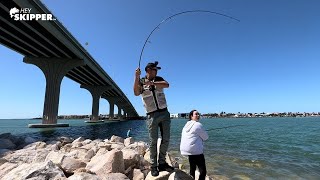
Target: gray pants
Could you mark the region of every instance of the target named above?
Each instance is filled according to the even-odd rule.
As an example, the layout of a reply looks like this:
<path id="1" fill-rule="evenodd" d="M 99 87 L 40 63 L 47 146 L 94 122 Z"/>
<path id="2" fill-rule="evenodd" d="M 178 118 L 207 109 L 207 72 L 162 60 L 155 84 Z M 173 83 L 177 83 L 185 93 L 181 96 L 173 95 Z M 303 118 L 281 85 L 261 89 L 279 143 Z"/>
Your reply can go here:
<path id="1" fill-rule="evenodd" d="M 159 162 L 159 164 L 163 164 L 165 163 L 166 153 L 169 145 L 170 135 L 170 123 L 171 125 L 170 113 L 167 111 L 163 111 L 161 112 L 155 112 L 148 115 L 147 116 L 147 126 L 149 133 L 150 149 L 150 153 L 151 167 L 157 167 Z M 157 148 L 158 132 L 158 128 L 160 128 L 161 137 L 162 137 L 160 148 L 158 164 L 157 161 Z"/>

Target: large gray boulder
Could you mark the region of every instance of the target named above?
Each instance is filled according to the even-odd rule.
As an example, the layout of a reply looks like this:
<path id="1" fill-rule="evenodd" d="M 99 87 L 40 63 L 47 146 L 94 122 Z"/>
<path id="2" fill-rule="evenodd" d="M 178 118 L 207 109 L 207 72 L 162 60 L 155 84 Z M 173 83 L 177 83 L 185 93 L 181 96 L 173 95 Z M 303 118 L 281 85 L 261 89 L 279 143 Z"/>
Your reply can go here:
<path id="1" fill-rule="evenodd" d="M 139 154 L 143 156 L 144 156 L 148 148 L 148 146 L 145 142 L 139 141 L 140 142 L 135 142 L 125 147 L 124 149 L 132 149 L 134 150 Z"/>
<path id="2" fill-rule="evenodd" d="M 131 149 L 123 149 L 122 152 L 123 152 L 123 156 L 125 169 L 129 168 L 130 166 L 137 167 L 138 167 L 138 164 L 140 159 L 139 154 L 135 151 Z"/>
<path id="3" fill-rule="evenodd" d="M 63 172 L 60 168 L 50 161 L 45 162 L 29 164 L 23 164 L 16 168 L 12 170 L 3 177 L 2 176 L 2 180 L 14 180 L 27 179 L 31 179 L 44 180 L 61 178 L 65 177 L 64 173 Z"/>
<path id="4" fill-rule="evenodd" d="M 82 146 L 83 146 L 82 142 L 73 142 L 71 145 L 73 146 L 70 148 L 78 148 Z"/>
<path id="5" fill-rule="evenodd" d="M 134 143 L 134 139 L 131 137 L 129 137 L 124 140 L 124 144 L 125 146 L 129 146 L 129 145 Z"/>
<path id="6" fill-rule="evenodd" d="M 91 142 L 87 144 L 85 144 L 83 143 L 86 141 L 83 141 L 82 144 L 84 144 L 81 148 L 84 149 L 89 150 L 97 146 L 99 146 L 95 144 L 97 143 Z"/>
<path id="7" fill-rule="evenodd" d="M 66 156 L 67 157 L 64 157 L 61 163 L 61 166 L 65 172 L 70 173 L 74 173 L 75 170 L 86 167 L 86 163 L 85 163 L 80 160 L 70 157 Z"/>
<path id="8" fill-rule="evenodd" d="M 89 144 L 93 141 L 89 139 L 87 139 L 83 141 L 82 142 L 83 145 Z"/>
<path id="9" fill-rule="evenodd" d="M 110 173 L 108 174 L 107 174 L 101 177 L 103 177 L 103 180 L 130 180 L 127 176 L 121 173 Z"/>
<path id="10" fill-rule="evenodd" d="M 23 148 L 24 149 L 29 149 L 33 150 L 42 149 L 46 148 L 47 144 L 45 142 L 37 141 L 39 142 L 35 142 L 28 145 Z"/>
<path id="11" fill-rule="evenodd" d="M 110 173 L 124 173 L 125 169 L 124 168 L 124 164 L 123 155 L 122 151 L 120 151 L 115 149 L 111 151 L 110 151 L 105 154 L 99 155 L 94 156 L 88 164 L 87 163 L 86 169 L 90 170 L 90 171 L 94 172 L 98 175 L 104 175 Z"/>
<path id="12" fill-rule="evenodd" d="M 113 135 L 110 140 L 110 142 L 117 142 L 124 143 L 124 139 L 121 137 Z"/>
<path id="13" fill-rule="evenodd" d="M 79 172 L 81 173 L 76 173 L 68 178 L 68 180 L 100 180 L 102 179 L 97 176 L 97 175 L 84 172 Z"/>
<path id="14" fill-rule="evenodd" d="M 18 165 L 18 164 L 6 162 L 7 163 L 2 164 L 0 167 L 0 179 L 1 179 L 8 173 L 13 169 L 19 166 Z"/>
<path id="15" fill-rule="evenodd" d="M 62 161 L 65 157 L 66 156 L 65 154 L 53 151 L 51 151 L 47 156 L 45 160 L 45 161 L 49 161 L 49 160 L 53 162 L 55 164 L 59 166 L 61 166 Z"/>
<path id="16" fill-rule="evenodd" d="M 111 144 L 111 149 L 116 149 L 121 150 L 125 147 L 123 143 L 116 142 Z"/>
<path id="17" fill-rule="evenodd" d="M 42 162 L 46 159 L 46 157 L 49 153 L 49 151 L 45 149 L 36 149 L 38 150 L 30 149 L 20 149 L 22 150 L 18 150 L 11 154 L 9 154 L 3 157 L 5 159 L 9 161 L 9 162 L 21 164 L 23 163 L 27 163 Z"/>
<path id="18" fill-rule="evenodd" d="M 80 148 L 72 148 L 70 152 L 66 154 L 66 156 L 73 157 L 77 159 L 81 159 L 83 160 L 87 159 L 85 157 L 87 154 L 88 150 Z"/>

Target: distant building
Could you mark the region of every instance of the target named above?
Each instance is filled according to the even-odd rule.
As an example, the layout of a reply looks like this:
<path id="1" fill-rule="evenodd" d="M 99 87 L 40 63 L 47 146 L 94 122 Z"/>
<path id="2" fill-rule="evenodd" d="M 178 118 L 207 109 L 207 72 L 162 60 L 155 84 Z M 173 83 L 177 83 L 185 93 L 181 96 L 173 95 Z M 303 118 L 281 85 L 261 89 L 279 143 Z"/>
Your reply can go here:
<path id="1" fill-rule="evenodd" d="M 189 119 L 189 113 L 178 113 L 178 118 L 182 118 Z"/>
<path id="2" fill-rule="evenodd" d="M 178 113 L 174 114 L 170 114 L 170 118 L 178 118 Z"/>

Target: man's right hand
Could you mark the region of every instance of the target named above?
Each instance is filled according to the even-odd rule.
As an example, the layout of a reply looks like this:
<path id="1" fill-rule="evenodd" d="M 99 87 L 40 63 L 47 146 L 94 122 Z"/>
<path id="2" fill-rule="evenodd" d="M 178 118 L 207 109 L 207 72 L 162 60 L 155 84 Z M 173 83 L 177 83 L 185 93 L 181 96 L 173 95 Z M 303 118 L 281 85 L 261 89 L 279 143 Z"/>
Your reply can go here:
<path id="1" fill-rule="evenodd" d="M 133 87 L 134 93 L 137 97 L 138 96 L 141 94 L 142 90 L 140 84 L 140 77 L 141 73 L 140 68 L 137 68 L 135 72 L 135 76 L 134 85 Z"/>
<path id="2" fill-rule="evenodd" d="M 135 76 L 136 78 L 140 78 L 141 72 L 140 68 L 137 68 L 135 72 Z"/>

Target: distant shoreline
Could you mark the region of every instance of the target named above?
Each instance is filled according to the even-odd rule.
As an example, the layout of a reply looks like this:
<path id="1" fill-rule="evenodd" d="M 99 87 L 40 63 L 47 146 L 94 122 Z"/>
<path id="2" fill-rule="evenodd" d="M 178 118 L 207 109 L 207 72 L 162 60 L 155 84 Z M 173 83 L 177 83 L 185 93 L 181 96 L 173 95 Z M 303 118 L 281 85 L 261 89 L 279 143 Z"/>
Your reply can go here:
<path id="1" fill-rule="evenodd" d="M 320 116 L 273 116 L 255 117 L 212 117 L 202 116 L 203 119 L 215 119 L 232 118 L 265 118 L 320 118 Z M 4 119 L 0 119 L 1 120 L 24 120 L 28 119 L 33 120 L 42 120 L 42 118 L 2 118 Z M 88 120 L 90 119 L 82 118 L 70 118 L 62 119 L 64 118 L 59 118 L 59 120 Z M 172 120 L 179 119 L 189 119 L 187 118 L 171 118 Z M 120 119 L 118 119 L 112 119 L 111 121 L 116 121 Z M 144 119 L 131 119 L 134 120 L 146 120 Z M 109 121 L 109 120 L 110 119 L 100 119 L 103 120 Z M 128 118 L 127 120 L 129 120 Z"/>
<path id="2" fill-rule="evenodd" d="M 204 118 L 271 118 L 290 117 L 320 117 L 320 112 L 314 112 L 310 113 L 304 112 L 303 113 L 297 112 L 292 112 L 272 113 L 239 113 L 241 112 L 235 113 L 228 113 L 223 112 L 219 113 L 210 113 L 202 114 L 201 117 Z M 180 113 L 176 114 L 171 114 L 171 118 L 173 119 L 176 118 L 180 119 L 183 118 L 188 119 L 189 117 L 189 113 Z"/>

